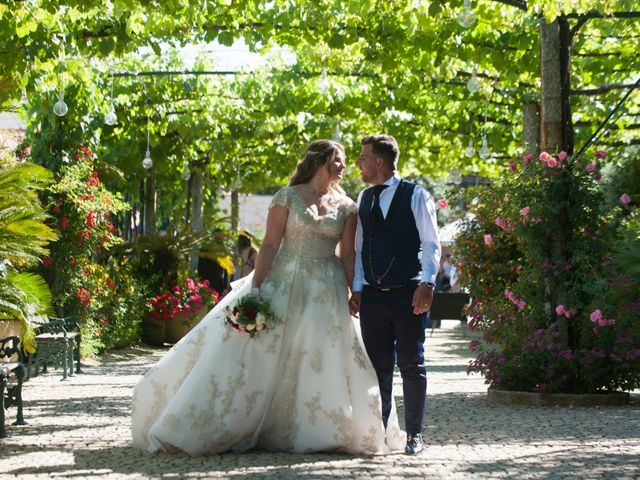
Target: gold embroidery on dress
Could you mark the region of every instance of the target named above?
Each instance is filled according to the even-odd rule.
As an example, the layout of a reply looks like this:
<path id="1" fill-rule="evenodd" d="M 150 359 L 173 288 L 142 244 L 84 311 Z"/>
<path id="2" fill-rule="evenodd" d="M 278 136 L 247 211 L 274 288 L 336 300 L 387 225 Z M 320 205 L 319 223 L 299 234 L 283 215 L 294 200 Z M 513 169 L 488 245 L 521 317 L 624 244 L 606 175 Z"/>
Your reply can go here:
<path id="1" fill-rule="evenodd" d="M 312 397 L 310 401 L 306 402 L 305 405 L 309 411 L 309 421 L 311 425 L 315 425 L 317 418 L 317 413 L 321 410 L 320 403 L 321 394 L 319 392 Z"/>
<path id="2" fill-rule="evenodd" d="M 354 336 L 352 346 L 352 351 L 354 355 L 353 357 L 357 366 L 361 369 L 366 370 L 368 365 L 367 364 L 367 360 L 359 342 L 357 336 Z"/>
<path id="3" fill-rule="evenodd" d="M 322 355 L 320 351 L 316 351 L 311 360 L 310 364 L 312 369 L 315 373 L 319 373 L 322 372 L 323 368 L 322 363 Z"/>
<path id="4" fill-rule="evenodd" d="M 249 394 L 245 395 L 245 399 L 246 405 L 245 415 L 248 417 L 252 412 L 258 398 L 263 392 L 262 390 L 254 390 Z"/>

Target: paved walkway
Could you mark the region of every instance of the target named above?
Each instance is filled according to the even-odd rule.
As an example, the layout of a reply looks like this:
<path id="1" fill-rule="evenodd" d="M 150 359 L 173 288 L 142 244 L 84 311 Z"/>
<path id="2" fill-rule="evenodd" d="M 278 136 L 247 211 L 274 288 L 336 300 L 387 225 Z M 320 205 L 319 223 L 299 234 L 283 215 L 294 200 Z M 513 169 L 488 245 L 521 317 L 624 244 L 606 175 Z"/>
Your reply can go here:
<path id="1" fill-rule="evenodd" d="M 0 440 L 0 478 L 106 478 L 110 479 L 169 478 L 336 478 L 504 478 L 515 479 L 538 478 L 640 478 L 640 392 L 632 393 L 632 403 L 623 407 L 591 408 L 564 408 L 505 406 L 487 401 L 484 381 L 478 376 L 466 376 L 465 369 L 470 356 L 464 331 L 454 323 L 444 322 L 443 328 L 427 339 L 429 394 L 427 426 L 425 432 L 427 447 L 423 455 L 411 458 L 401 454 L 371 457 L 336 454 L 277 454 L 258 452 L 239 455 L 231 454 L 194 458 L 184 455 L 149 455 L 131 448 L 129 428 L 130 400 L 133 384 L 164 351 L 143 348 L 111 353 L 100 358 L 102 363 L 85 367 L 85 373 L 62 383 L 54 372 L 29 380 L 24 389 L 28 426 L 10 428 L 11 438 Z M 8 420 L 15 420 L 15 409 L 9 409 Z"/>

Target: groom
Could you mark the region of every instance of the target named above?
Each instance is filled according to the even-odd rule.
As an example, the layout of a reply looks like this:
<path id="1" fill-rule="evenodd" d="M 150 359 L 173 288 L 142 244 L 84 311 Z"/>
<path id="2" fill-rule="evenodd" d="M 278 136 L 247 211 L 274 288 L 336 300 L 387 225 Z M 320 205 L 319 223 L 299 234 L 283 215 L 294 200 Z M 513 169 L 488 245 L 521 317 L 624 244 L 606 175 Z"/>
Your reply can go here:
<path id="1" fill-rule="evenodd" d="M 367 352 L 377 373 L 382 399 L 382 417 L 386 428 L 392 405 L 393 372 L 396 361 L 402 376 L 407 437 L 406 454 L 417 454 L 423 450 L 423 415 L 426 397 L 426 373 L 423 343 L 425 339 L 426 314 L 431 306 L 440 253 L 434 202 L 431 196 L 423 187 L 400 178 L 397 172 L 399 149 L 395 137 L 388 135 L 366 136 L 361 142 L 362 150 L 356 162 L 363 181 L 374 186 L 362 191 L 358 198 L 359 213 L 356 235 L 356 268 L 350 304 L 351 313 L 355 315 L 359 312 L 362 335 Z"/>

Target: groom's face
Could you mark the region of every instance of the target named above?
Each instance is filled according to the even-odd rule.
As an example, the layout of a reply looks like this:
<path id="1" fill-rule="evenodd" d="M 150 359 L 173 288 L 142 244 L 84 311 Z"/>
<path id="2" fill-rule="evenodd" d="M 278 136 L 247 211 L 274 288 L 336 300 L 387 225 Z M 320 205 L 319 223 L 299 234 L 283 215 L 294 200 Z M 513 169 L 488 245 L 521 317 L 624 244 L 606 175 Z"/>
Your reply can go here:
<path id="1" fill-rule="evenodd" d="M 372 144 L 364 144 L 360 154 L 356 161 L 356 165 L 360 170 L 361 179 L 366 183 L 374 183 L 379 174 L 379 157 L 374 154 L 372 148 Z"/>

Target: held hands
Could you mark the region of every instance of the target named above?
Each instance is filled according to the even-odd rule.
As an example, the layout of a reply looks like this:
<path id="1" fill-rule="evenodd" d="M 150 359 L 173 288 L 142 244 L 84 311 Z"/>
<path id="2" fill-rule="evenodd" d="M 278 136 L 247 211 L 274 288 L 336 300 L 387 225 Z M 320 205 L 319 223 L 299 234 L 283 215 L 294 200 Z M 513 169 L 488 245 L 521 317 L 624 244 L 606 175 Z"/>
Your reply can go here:
<path id="1" fill-rule="evenodd" d="M 352 317 L 353 316 L 357 317 L 359 313 L 362 292 L 357 291 L 359 292 L 352 292 L 349 302 L 349 306 Z"/>
<path id="2" fill-rule="evenodd" d="M 425 283 L 419 284 L 414 293 L 412 302 L 413 312 L 414 315 L 417 315 L 425 313 L 430 310 L 433 300 L 433 287 Z"/>

